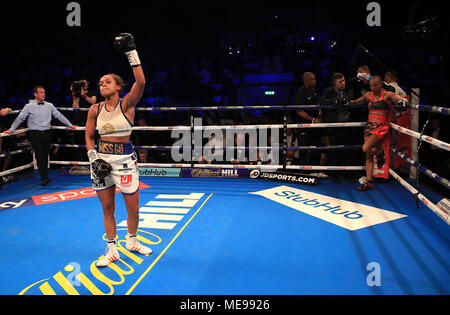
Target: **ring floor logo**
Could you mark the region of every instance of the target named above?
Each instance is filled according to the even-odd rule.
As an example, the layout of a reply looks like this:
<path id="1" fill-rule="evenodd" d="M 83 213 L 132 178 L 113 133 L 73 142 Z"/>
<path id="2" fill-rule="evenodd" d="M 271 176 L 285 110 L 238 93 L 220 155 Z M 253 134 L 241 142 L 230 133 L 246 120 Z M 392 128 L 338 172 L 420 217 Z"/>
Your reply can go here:
<path id="1" fill-rule="evenodd" d="M 149 200 L 139 210 L 140 219 L 138 233 L 138 237 L 141 243 L 153 249 L 153 253 L 147 256 L 128 251 L 125 246 L 127 237 L 127 224 L 125 219 L 117 224 L 117 242 L 120 259 L 104 267 L 98 268 L 95 263 L 105 257 L 103 255 L 94 260 L 83 263 L 79 262 L 76 257 L 68 257 L 69 263 L 64 263 L 58 270 L 34 280 L 30 280 L 30 284 L 22 289 L 18 295 L 129 295 L 148 274 L 206 203 L 212 195 L 206 197 L 204 193 L 191 193 L 187 194 L 160 194 Z M 106 242 L 106 234 L 102 237 Z"/>
<path id="2" fill-rule="evenodd" d="M 90 187 L 83 188 L 57 192 L 40 195 L 33 196 L 0 201 L 0 211 L 12 209 L 16 209 L 24 207 L 41 205 L 72 200 L 79 199 L 87 198 L 96 196 L 96 192 Z M 139 189 L 145 189 L 151 187 L 141 182 L 140 181 Z M 119 188 L 116 188 L 116 193 L 120 192 Z"/>
<path id="3" fill-rule="evenodd" d="M 361 204 L 306 191 L 286 186 L 280 186 L 273 188 L 256 192 L 251 192 L 251 194 L 259 195 L 301 212 L 305 213 L 349 230 L 356 230 L 398 219 L 406 217 L 406 215 L 385 210 Z"/>

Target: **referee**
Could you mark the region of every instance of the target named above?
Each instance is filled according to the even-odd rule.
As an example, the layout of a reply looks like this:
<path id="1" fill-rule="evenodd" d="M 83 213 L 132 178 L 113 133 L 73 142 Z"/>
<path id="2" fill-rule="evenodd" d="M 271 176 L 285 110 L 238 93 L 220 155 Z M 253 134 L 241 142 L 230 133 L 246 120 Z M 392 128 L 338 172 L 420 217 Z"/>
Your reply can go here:
<path id="1" fill-rule="evenodd" d="M 34 151 L 38 169 L 41 177 L 41 181 L 43 186 L 47 185 L 52 180 L 47 177 L 48 165 L 48 153 L 51 142 L 51 122 L 53 117 L 71 129 L 75 129 L 79 126 L 74 125 L 55 108 L 53 104 L 45 101 L 45 88 L 40 85 L 33 88 L 35 98 L 36 99 L 25 105 L 20 113 L 13 122 L 9 130 L 4 132 L 11 135 L 18 127 L 22 123 L 27 119 L 27 125 L 29 129 L 30 142 Z"/>

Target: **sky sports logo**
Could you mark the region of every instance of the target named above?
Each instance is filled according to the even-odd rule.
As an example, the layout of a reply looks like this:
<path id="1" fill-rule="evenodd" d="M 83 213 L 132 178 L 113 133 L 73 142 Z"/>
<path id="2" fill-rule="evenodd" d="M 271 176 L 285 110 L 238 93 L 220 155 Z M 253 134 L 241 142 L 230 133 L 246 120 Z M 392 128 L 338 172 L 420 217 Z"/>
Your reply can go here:
<path id="1" fill-rule="evenodd" d="M 406 217 L 406 215 L 377 208 L 366 205 L 348 201 L 287 186 L 276 187 L 256 192 L 251 192 L 251 194 L 259 195 L 268 199 L 309 215 L 339 226 L 352 231 Z"/>
<path id="2" fill-rule="evenodd" d="M 52 193 L 21 198 L 17 198 L 3 201 L 0 201 L 0 211 L 11 209 L 16 209 L 24 207 L 40 205 L 73 200 L 87 198 L 91 197 L 96 196 L 96 192 L 91 187 L 83 188 Z M 151 187 L 141 182 L 140 183 L 139 190 Z M 116 193 L 121 192 L 116 186 Z"/>

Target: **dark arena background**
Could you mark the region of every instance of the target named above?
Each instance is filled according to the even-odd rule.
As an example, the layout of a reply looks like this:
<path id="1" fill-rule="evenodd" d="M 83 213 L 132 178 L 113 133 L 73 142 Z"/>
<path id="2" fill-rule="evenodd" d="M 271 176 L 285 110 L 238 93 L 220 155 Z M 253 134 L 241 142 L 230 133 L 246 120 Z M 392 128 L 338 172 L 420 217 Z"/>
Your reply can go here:
<path id="1" fill-rule="evenodd" d="M 0 118 L 0 295 L 93 295 L 100 294 L 157 296 L 150 303 L 170 302 L 167 307 L 174 310 L 276 310 L 283 303 L 293 303 L 299 295 L 448 295 L 450 291 L 449 183 L 450 173 L 450 121 L 449 116 L 450 60 L 449 15 L 442 1 L 403 1 L 110 1 L 12 1 L 0 9 L 0 109 L 5 109 Z M 103 74 L 115 73 L 123 77 L 127 85 L 120 96 L 124 97 L 136 81 L 126 56 L 114 49 L 114 37 L 120 33 L 133 34 L 147 84 L 138 103 L 131 137 L 140 171 L 139 239 L 154 252 L 147 256 L 126 250 L 127 212 L 121 192 L 116 190 L 115 213 L 120 260 L 98 269 L 94 263 L 103 257 L 106 241 L 101 204 L 92 188 L 84 131 L 89 104 L 74 109 L 71 87 L 75 81 L 87 80 L 89 92 L 103 102 L 98 83 Z M 393 111 L 384 172 L 380 165 L 373 190 L 357 191 L 366 177 L 363 128 L 368 118 L 367 104 L 350 103 L 364 93 L 357 75 L 360 66 L 368 66 L 371 76 L 380 76 L 386 82 L 386 73 L 394 74 L 409 103 L 406 112 Z M 12 135 L 5 134 L 24 106 L 34 99 L 33 86 L 45 86 L 46 99 L 78 128 L 71 131 L 58 120 L 52 119 L 52 141 L 49 152 L 49 178 L 53 181 L 43 184 L 35 165 L 25 120 Z M 252 132 L 244 136 L 245 143 L 232 142 L 233 158 L 209 162 L 204 156 L 214 139 L 205 135 L 208 127 L 215 132 L 241 129 L 253 125 L 258 142 L 252 144 Z M 325 102 L 336 72 L 345 77 L 344 101 L 340 98 Z M 302 95 L 305 72 L 315 76 L 316 103 Z M 264 160 L 259 153 L 252 161 L 251 146 L 270 146 L 271 161 Z M 189 159 L 176 160 L 172 146 L 183 144 Z M 332 108 L 341 102 L 347 117 L 337 121 Z M 316 115 L 322 105 L 322 115 L 309 122 L 300 112 Z M 198 121 L 203 127 L 200 141 L 194 140 Z M 176 130 L 188 132 L 187 142 L 181 142 Z M 204 146 L 198 157 L 194 146 Z"/>

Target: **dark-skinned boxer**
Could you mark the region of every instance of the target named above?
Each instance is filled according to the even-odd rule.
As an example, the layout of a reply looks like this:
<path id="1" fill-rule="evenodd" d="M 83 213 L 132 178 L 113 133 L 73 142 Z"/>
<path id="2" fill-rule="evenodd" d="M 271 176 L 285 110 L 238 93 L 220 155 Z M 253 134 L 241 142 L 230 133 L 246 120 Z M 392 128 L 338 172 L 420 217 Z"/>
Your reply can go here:
<path id="1" fill-rule="evenodd" d="M 370 86 L 371 92 L 366 93 L 358 99 L 350 101 L 350 103 L 364 103 L 368 104 L 368 120 L 364 129 L 364 143 L 362 149 L 366 156 L 365 164 L 366 168 L 366 174 L 367 182 L 356 188 L 360 191 L 366 191 L 374 188 L 373 181 L 374 162 L 373 157 L 376 153 L 379 164 L 384 164 L 384 153 L 380 146 L 388 132 L 390 127 L 390 113 L 394 103 L 396 109 L 401 111 L 407 108 L 407 100 L 398 95 L 383 89 L 383 82 L 380 76 L 375 76 L 370 79 Z"/>
<path id="2" fill-rule="evenodd" d="M 133 145 L 130 140 L 135 113 L 135 106 L 141 98 L 145 87 L 145 78 L 137 52 L 133 36 L 127 33 L 122 33 L 115 38 L 114 44 L 115 48 L 126 55 L 132 68 L 135 80 L 130 92 L 121 99 L 119 95 L 125 86 L 123 79 L 115 74 L 109 74 L 102 76 L 99 82 L 100 93 L 106 100 L 91 106 L 87 117 L 85 137 L 89 160 L 91 164 L 91 176 L 93 187 L 102 205 L 104 218 L 104 224 L 107 240 L 108 251 L 102 259 L 96 262 L 96 266 L 103 267 L 114 261 L 119 259 L 116 241 L 116 223 L 114 215 L 115 209 L 115 192 L 116 186 L 121 190 L 128 214 L 127 220 L 128 232 L 128 238 L 126 244 L 127 249 L 147 255 L 153 251 L 139 242 L 136 235 L 139 221 L 139 173 L 137 167 L 137 160 Z M 96 128 L 101 138 L 96 149 L 94 138 Z"/>

